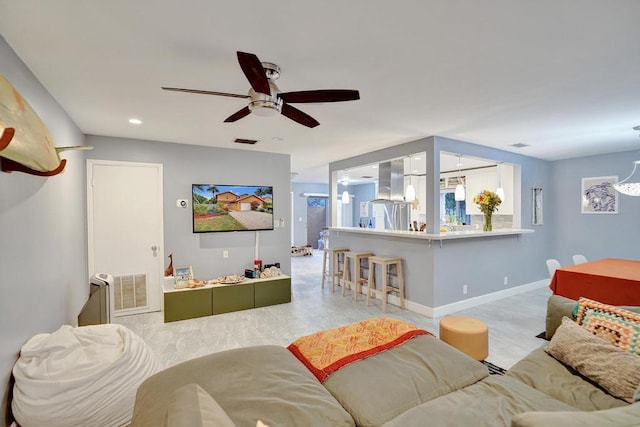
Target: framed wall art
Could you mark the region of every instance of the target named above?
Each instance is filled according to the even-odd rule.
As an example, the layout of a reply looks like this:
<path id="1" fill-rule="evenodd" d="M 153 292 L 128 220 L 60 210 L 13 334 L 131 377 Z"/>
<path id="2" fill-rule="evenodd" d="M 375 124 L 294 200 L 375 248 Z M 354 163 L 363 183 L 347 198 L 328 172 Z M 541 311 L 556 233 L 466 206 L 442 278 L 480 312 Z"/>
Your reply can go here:
<path id="1" fill-rule="evenodd" d="M 618 202 L 617 193 L 613 186 L 618 180 L 618 176 L 603 176 L 601 177 L 592 177 L 582 178 L 581 195 L 581 212 L 584 214 L 618 214 Z"/>
<path id="2" fill-rule="evenodd" d="M 542 188 L 532 188 L 532 225 L 543 225 L 543 199 L 542 194 L 543 196 Z"/>

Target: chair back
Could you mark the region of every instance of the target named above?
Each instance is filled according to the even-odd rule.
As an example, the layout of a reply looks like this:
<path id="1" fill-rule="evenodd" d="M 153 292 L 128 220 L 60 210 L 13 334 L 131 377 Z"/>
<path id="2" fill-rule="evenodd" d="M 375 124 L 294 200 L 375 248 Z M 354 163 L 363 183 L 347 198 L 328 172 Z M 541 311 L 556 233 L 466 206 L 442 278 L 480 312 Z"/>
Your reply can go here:
<path id="1" fill-rule="evenodd" d="M 554 274 L 556 269 L 561 268 L 561 265 L 557 259 L 547 259 L 546 262 L 550 278 L 552 278 Z"/>
<path id="2" fill-rule="evenodd" d="M 573 256 L 573 260 L 574 264 L 579 264 L 588 262 L 587 258 L 584 255 L 578 254 L 574 255 Z"/>

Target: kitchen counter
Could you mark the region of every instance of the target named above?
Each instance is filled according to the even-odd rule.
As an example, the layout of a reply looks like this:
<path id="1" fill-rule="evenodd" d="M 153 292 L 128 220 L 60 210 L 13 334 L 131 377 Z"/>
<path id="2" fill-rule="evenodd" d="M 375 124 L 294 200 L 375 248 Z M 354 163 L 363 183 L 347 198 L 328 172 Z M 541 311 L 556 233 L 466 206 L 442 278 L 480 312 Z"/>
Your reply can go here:
<path id="1" fill-rule="evenodd" d="M 330 227 L 329 230 L 335 232 L 360 233 L 365 234 L 403 238 L 420 239 L 430 241 L 439 241 L 455 239 L 477 238 L 497 236 L 516 235 L 533 233 L 536 231 L 529 229 L 496 229 L 492 231 L 473 230 L 453 231 L 442 232 L 435 234 L 429 234 L 422 232 L 399 230 L 395 231 L 391 230 L 354 227 Z"/>

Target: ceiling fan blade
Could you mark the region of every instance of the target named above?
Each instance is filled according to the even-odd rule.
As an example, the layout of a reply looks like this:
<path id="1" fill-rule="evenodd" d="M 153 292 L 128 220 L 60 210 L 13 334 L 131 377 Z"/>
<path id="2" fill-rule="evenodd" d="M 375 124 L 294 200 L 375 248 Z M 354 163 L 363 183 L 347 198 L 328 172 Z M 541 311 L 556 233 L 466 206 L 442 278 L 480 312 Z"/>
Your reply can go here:
<path id="1" fill-rule="evenodd" d="M 237 56 L 242 70 L 254 90 L 257 92 L 269 95 L 271 92 L 269 82 L 263 67 L 260 61 L 256 55 L 249 53 L 241 52 L 237 51 Z"/>
<path id="2" fill-rule="evenodd" d="M 327 102 L 336 102 L 357 100 L 360 99 L 359 91 L 355 90 L 333 89 L 329 89 L 327 90 L 315 90 L 291 92 L 280 93 L 278 96 L 286 102 L 289 103 L 304 103 Z"/>
<path id="3" fill-rule="evenodd" d="M 242 98 L 249 98 L 249 95 L 243 95 L 228 93 L 201 90 L 193 89 L 178 88 L 170 87 L 161 87 L 163 90 L 180 92 L 200 94 L 211 95 L 225 96 L 229 97 Z"/>
<path id="4" fill-rule="evenodd" d="M 301 124 L 310 128 L 313 128 L 319 125 L 319 122 L 307 114 L 298 109 L 287 104 L 283 103 L 282 107 L 281 114 Z"/>
<path id="5" fill-rule="evenodd" d="M 224 122 L 234 122 L 250 114 L 251 112 L 248 107 L 244 107 L 244 108 L 238 111 L 230 116 L 226 119 L 225 118 Z"/>

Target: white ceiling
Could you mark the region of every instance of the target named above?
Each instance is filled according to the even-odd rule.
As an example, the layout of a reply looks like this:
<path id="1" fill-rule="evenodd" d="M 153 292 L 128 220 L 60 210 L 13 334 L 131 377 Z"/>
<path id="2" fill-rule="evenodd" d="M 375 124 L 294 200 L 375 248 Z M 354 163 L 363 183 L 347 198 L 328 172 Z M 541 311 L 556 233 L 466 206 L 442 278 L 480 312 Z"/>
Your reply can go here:
<path id="1" fill-rule="evenodd" d="M 549 160 L 638 149 L 638 134 L 631 128 L 640 123 L 640 0 L 470 0 L 374 1 L 354 0 L 296 1 L 134 0 L 89 1 L 75 0 L 0 0 L 0 33 L 85 133 L 291 154 L 295 182 L 327 181 L 329 162 L 432 135 L 440 135 Z M 251 115 L 234 123 L 222 123 L 225 118 L 246 105 L 243 99 L 165 92 L 159 86 L 173 86 L 245 94 L 250 87 L 237 62 L 236 51 L 255 53 L 262 61 L 273 62 L 283 68 L 278 84 L 282 91 L 339 88 L 360 90 L 361 100 L 352 102 L 295 105 L 318 120 L 321 125 L 311 130 L 282 116 L 267 118 Z M 232 142 L 237 137 L 261 140 L 254 147 L 241 146 Z M 145 123 L 133 127 L 126 120 L 137 116 Z M 509 147 L 515 143 L 530 144 L 524 149 Z"/>

